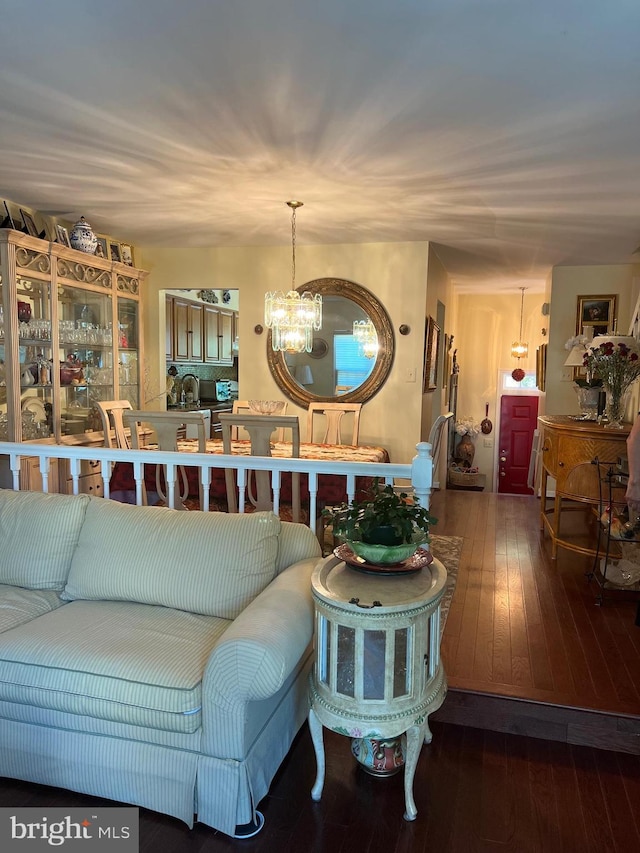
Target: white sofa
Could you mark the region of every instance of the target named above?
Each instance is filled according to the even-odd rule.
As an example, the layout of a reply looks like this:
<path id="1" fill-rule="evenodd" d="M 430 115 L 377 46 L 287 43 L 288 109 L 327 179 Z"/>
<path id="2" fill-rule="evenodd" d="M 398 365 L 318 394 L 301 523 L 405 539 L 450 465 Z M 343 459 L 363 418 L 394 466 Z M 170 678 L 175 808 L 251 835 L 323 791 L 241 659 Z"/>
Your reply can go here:
<path id="1" fill-rule="evenodd" d="M 310 575 L 321 553 L 315 535 L 304 525 L 281 522 L 274 514 L 233 515 L 130 506 L 98 498 L 0 490 L 0 775 L 71 789 L 144 807 L 175 816 L 191 826 L 195 819 L 233 836 L 250 834 L 260 826 L 259 804 L 308 712 L 306 676 L 310 667 L 313 624 Z"/>

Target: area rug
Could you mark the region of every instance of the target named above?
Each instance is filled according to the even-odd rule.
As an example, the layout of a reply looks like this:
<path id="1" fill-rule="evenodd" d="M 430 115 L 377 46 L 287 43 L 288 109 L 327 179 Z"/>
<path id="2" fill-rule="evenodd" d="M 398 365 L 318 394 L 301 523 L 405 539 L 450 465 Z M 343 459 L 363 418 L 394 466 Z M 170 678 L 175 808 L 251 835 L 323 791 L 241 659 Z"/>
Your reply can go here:
<path id="1" fill-rule="evenodd" d="M 463 541 L 462 537 L 434 535 L 430 533 L 430 548 L 435 558 L 442 562 L 447 571 L 447 582 L 441 605 L 441 637 L 444 630 L 448 614 L 455 590 Z"/>

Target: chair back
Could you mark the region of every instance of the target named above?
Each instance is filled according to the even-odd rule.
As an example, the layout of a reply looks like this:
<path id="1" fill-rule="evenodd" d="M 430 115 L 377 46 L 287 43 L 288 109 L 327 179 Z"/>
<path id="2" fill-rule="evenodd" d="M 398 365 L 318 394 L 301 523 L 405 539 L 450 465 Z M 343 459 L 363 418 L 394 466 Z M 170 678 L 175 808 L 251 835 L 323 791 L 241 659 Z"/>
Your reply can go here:
<path id="1" fill-rule="evenodd" d="M 279 416 L 286 415 L 288 402 L 276 400 L 272 401 L 239 400 L 233 400 L 232 414 L 241 414 Z M 232 427 L 231 440 L 237 440 L 241 437 L 239 427 Z M 285 441 L 284 428 L 280 428 L 275 440 L 280 441 Z"/>
<path id="2" fill-rule="evenodd" d="M 325 444 L 341 444 L 357 446 L 359 437 L 359 421 L 362 403 L 309 403 L 307 418 L 307 436 L 306 441 L 310 443 L 314 442 L 315 430 L 315 424 L 324 416 L 323 430 L 319 442 Z M 352 428 L 350 433 L 343 430 L 342 418 L 347 414 L 353 414 Z"/>
<path id="3" fill-rule="evenodd" d="M 132 448 L 137 449 L 141 448 L 141 435 L 140 428 L 143 423 L 149 424 L 156 432 L 158 450 L 167 451 L 178 451 L 178 435 L 188 423 L 196 426 L 198 441 L 198 453 L 206 453 L 206 422 L 201 412 L 169 412 L 132 410 L 123 412 L 123 422 L 130 427 Z M 178 509 L 185 509 L 184 502 L 188 496 L 188 478 L 183 466 L 177 466 L 179 482 L 174 481 L 174 495 L 173 508 Z M 164 487 L 167 483 L 167 473 L 166 466 L 157 465 L 156 470 L 156 490 L 162 499 L 166 501 L 168 492 Z M 202 484 L 200 484 L 200 506 L 203 506 Z"/>
<path id="4" fill-rule="evenodd" d="M 224 453 L 230 455 L 234 454 L 233 441 L 233 430 L 241 428 L 246 430 L 250 438 L 252 456 L 271 457 L 271 438 L 274 432 L 282 433 L 291 429 L 291 458 L 300 458 L 299 418 L 293 416 L 261 415 L 238 413 L 220 413 L 219 418 L 222 427 L 223 445 Z M 274 506 L 271 492 L 270 475 L 269 471 L 253 471 L 248 492 L 250 501 L 257 511 L 272 510 Z M 227 469 L 225 475 L 228 507 L 230 512 L 238 512 L 237 491 L 233 470 Z M 292 472 L 292 521 L 300 521 L 300 496 L 299 473 Z M 255 490 L 250 486 L 255 481 Z"/>
<path id="5" fill-rule="evenodd" d="M 433 462 L 433 488 L 439 487 L 439 483 L 437 479 L 440 452 L 443 445 L 443 437 L 446 432 L 453 417 L 453 412 L 448 412 L 445 414 L 439 415 L 433 423 L 429 434 L 428 441 L 431 445 L 431 454 Z"/>
<path id="6" fill-rule="evenodd" d="M 130 449 L 131 444 L 126 434 L 123 419 L 123 412 L 132 409 L 131 403 L 127 400 L 113 400 L 97 402 L 96 406 L 100 414 L 104 438 L 104 446 L 112 448 Z M 111 432 L 113 428 L 113 437 Z"/>

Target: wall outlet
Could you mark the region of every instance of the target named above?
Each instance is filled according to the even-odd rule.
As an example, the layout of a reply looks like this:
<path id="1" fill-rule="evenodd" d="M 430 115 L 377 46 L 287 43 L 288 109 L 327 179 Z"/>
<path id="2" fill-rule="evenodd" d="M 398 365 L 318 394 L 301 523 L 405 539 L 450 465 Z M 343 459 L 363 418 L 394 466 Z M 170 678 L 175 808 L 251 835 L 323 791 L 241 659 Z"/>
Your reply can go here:
<path id="1" fill-rule="evenodd" d="M 573 381 L 573 367 L 564 367 L 562 371 L 562 381 Z"/>

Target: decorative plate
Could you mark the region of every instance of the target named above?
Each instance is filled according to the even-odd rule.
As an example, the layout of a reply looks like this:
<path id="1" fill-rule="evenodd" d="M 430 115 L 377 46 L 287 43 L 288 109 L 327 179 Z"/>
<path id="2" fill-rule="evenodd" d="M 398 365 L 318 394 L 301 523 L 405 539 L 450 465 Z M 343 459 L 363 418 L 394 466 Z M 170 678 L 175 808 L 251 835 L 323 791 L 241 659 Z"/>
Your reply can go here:
<path id="1" fill-rule="evenodd" d="M 328 350 L 328 345 L 327 341 L 318 337 L 314 337 L 312 345 L 312 349 L 309 353 L 309 356 L 316 359 L 321 359 L 327 354 Z"/>
<path id="2" fill-rule="evenodd" d="M 380 566 L 369 563 L 355 554 L 348 544 L 344 543 L 334 549 L 334 555 L 351 567 L 365 573 L 387 575 L 416 573 L 434 561 L 431 552 L 420 548 L 410 557 L 395 565 Z"/>
<path id="3" fill-rule="evenodd" d="M 29 397 L 23 401 L 21 407 L 22 412 L 29 412 L 33 413 L 35 422 L 46 422 L 46 413 L 44 404 L 42 400 L 36 397 Z"/>

